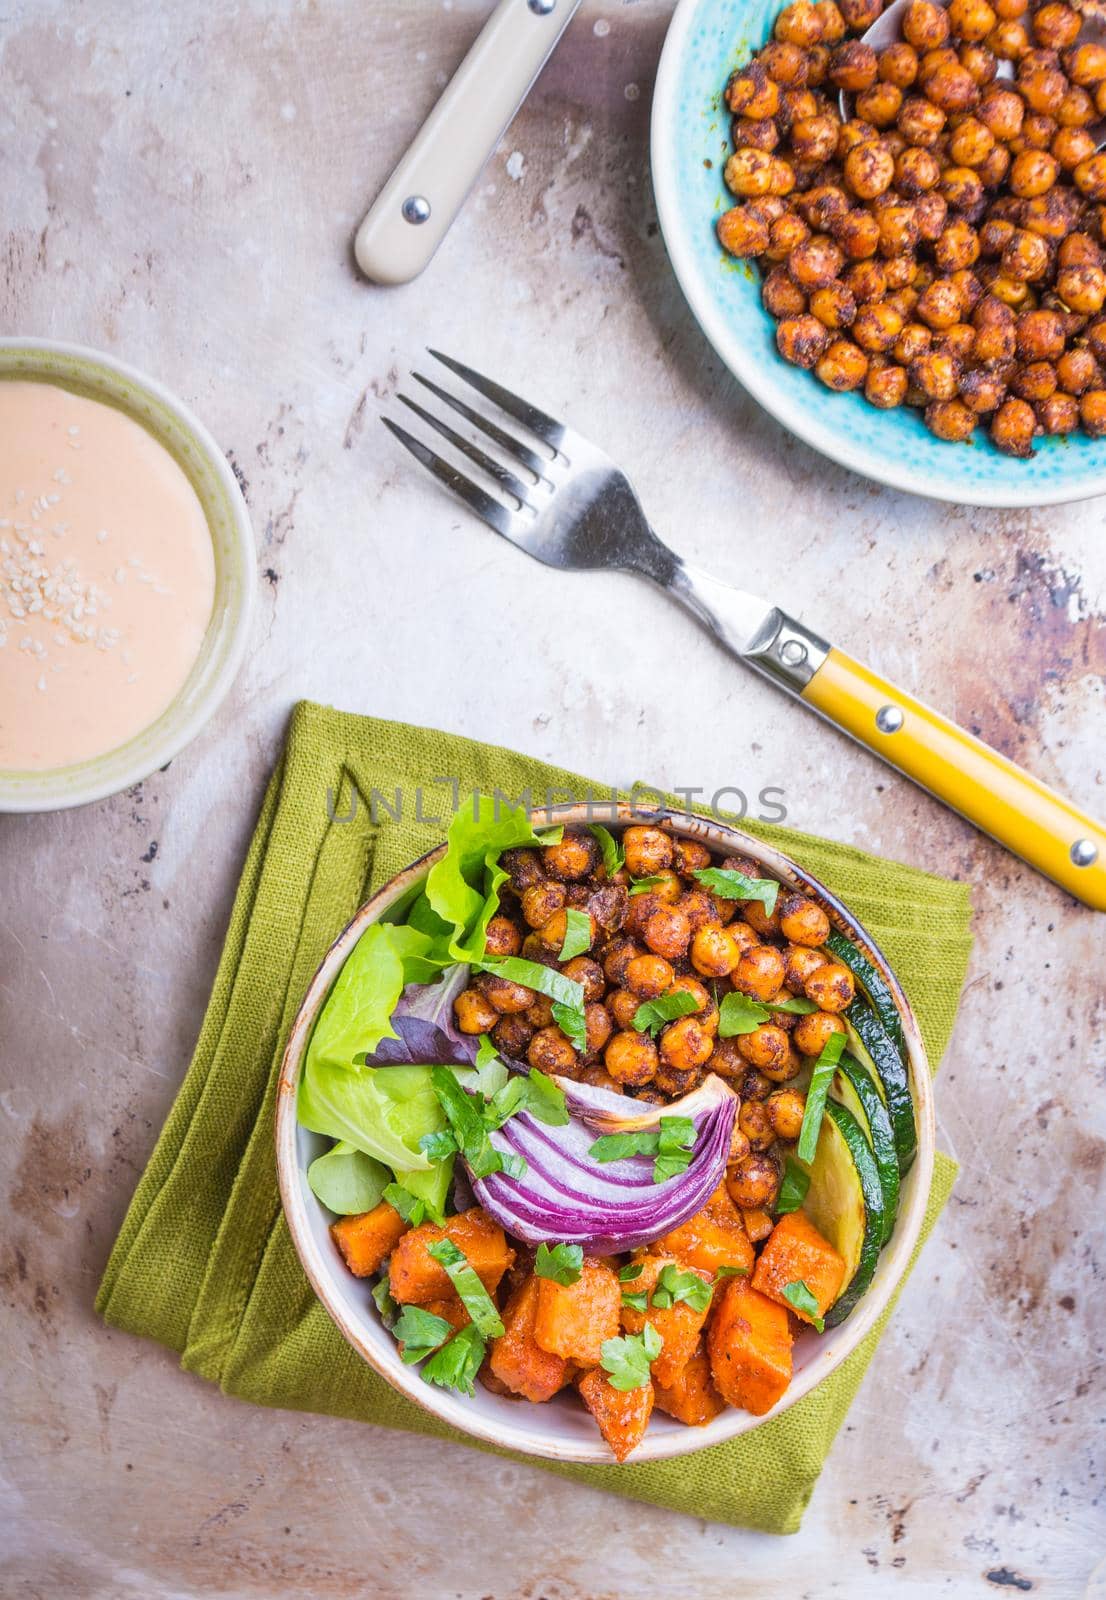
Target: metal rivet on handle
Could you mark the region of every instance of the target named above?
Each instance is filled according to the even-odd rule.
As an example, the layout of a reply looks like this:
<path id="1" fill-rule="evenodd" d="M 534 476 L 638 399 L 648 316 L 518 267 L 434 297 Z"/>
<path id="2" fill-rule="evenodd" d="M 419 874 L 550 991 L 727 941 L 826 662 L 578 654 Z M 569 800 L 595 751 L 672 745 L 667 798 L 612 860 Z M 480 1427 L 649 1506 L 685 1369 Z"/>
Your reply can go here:
<path id="1" fill-rule="evenodd" d="M 1074 842 L 1069 852 L 1072 863 L 1078 867 L 1089 867 L 1098 859 L 1098 850 L 1095 844 L 1089 839 L 1079 839 Z"/>
<path id="2" fill-rule="evenodd" d="M 421 195 L 412 195 L 405 199 L 402 205 L 402 215 L 407 222 L 415 225 L 425 223 L 431 215 L 431 207 L 429 201 Z"/>
<path id="3" fill-rule="evenodd" d="M 788 639 L 780 647 L 780 657 L 788 666 L 799 666 L 807 659 L 807 648 L 802 642 L 796 639 Z"/>
<path id="4" fill-rule="evenodd" d="M 530 10 L 537 15 L 542 16 L 551 14 L 555 8 L 557 0 L 528 0 L 528 5 Z"/>
<path id="5" fill-rule="evenodd" d="M 893 734 L 902 728 L 904 720 L 904 714 L 898 706 L 888 704 L 880 708 L 875 719 L 877 728 L 884 734 Z"/>

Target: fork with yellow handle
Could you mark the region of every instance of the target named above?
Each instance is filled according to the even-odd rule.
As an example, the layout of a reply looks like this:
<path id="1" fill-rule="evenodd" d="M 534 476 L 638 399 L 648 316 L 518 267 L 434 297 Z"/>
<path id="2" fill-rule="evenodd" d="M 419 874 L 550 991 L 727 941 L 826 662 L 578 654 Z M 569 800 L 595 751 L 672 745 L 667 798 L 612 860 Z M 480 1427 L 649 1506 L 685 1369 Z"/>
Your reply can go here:
<path id="1" fill-rule="evenodd" d="M 731 654 L 789 692 L 1089 906 L 1106 911 L 1106 829 L 1040 781 L 943 716 L 835 648 L 778 607 L 688 565 L 655 536 L 627 477 L 602 451 L 565 424 L 451 357 L 429 352 L 503 416 L 500 421 L 417 373 L 415 378 L 468 425 L 463 433 L 405 395 L 398 398 L 480 472 L 472 477 L 387 417 L 383 422 L 418 461 L 504 538 L 546 565 L 573 570 L 617 569 L 634 572 L 661 586 L 698 619 Z"/>

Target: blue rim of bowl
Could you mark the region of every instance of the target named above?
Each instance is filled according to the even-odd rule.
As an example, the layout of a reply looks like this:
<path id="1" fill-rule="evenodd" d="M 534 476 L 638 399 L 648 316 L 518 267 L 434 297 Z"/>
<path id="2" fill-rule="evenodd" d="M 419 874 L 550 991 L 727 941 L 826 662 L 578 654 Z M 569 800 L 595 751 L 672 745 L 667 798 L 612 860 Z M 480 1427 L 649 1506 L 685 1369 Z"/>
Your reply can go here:
<path id="1" fill-rule="evenodd" d="M 1018 471 L 1033 464 L 1001 457 L 1010 474 L 1009 482 L 984 483 L 956 470 L 969 464 L 950 455 L 946 479 L 917 470 L 891 456 L 880 455 L 853 442 L 845 415 L 827 424 L 805 411 L 797 411 L 765 374 L 764 352 L 743 346 L 697 258 L 681 202 L 680 164 L 675 146 L 679 123 L 680 95 L 692 31 L 705 8 L 717 0 L 678 0 L 663 45 L 654 87 L 650 134 L 652 180 L 660 227 L 675 275 L 702 332 L 727 367 L 756 401 L 789 431 L 826 457 L 864 477 L 913 494 L 958 505 L 1021 508 L 1077 502 L 1106 493 L 1106 442 L 1102 442 L 1103 464 L 1098 475 L 1082 476 L 1073 484 L 1018 478 Z M 719 91 L 729 70 L 720 52 Z M 740 7 L 735 7 L 734 37 L 740 34 Z M 941 445 L 951 453 L 969 446 Z M 713 231 L 713 218 L 707 215 L 703 223 Z M 1053 439 L 1046 444 L 1062 447 L 1066 441 Z M 723 125 L 728 126 L 728 113 L 720 112 Z M 829 405 L 842 398 L 826 394 Z"/>
<path id="2" fill-rule="evenodd" d="M 245 657 L 253 615 L 257 550 L 247 507 L 232 469 L 210 432 L 178 398 L 157 381 L 115 357 L 76 343 L 36 338 L 0 337 L 0 382 L 16 379 L 52 382 L 77 393 L 112 404 L 143 426 L 176 460 L 198 493 L 216 554 L 216 590 L 211 616 L 199 654 L 186 680 L 163 712 L 130 740 L 98 756 L 68 766 L 41 770 L 0 769 L 0 813 L 33 813 L 65 809 L 93 802 L 131 787 L 173 759 L 199 734 L 229 692 Z"/>

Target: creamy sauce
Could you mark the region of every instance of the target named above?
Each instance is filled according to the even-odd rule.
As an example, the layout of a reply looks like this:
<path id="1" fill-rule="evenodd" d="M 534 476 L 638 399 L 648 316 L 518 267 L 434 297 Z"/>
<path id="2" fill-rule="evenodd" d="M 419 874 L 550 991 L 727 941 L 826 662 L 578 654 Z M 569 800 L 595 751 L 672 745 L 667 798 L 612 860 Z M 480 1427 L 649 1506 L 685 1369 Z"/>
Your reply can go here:
<path id="1" fill-rule="evenodd" d="M 155 438 L 122 411 L 47 383 L 0 380 L 0 768 L 42 770 L 82 761 L 116 748 L 153 722 L 169 706 L 197 658 L 212 611 L 215 572 L 211 537 L 199 499 L 180 466 Z"/>

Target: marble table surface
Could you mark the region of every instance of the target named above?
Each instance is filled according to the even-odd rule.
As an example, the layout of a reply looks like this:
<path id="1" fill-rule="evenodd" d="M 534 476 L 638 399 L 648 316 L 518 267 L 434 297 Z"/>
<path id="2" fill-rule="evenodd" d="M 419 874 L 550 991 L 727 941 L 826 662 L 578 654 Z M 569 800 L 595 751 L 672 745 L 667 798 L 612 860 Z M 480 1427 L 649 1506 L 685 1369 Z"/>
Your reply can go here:
<path id="1" fill-rule="evenodd" d="M 985 513 L 903 497 L 846 474 L 785 434 L 728 376 L 698 333 L 669 271 L 650 192 L 647 141 L 651 85 L 671 3 L 587 0 L 429 271 L 406 289 L 372 289 L 352 269 L 349 240 L 360 215 L 476 32 L 489 0 L 150 0 L 0 0 L 0 331 L 81 339 L 152 371 L 199 411 L 239 470 L 258 538 L 258 619 L 246 670 L 213 725 L 165 771 L 105 804 L 0 825 L 0 1163 L 3 1185 L 2 1594 L 134 1600 L 372 1595 L 380 1600 L 582 1600 L 732 1596 L 1101 1596 L 1106 1581 L 1103 1488 L 1103 1118 L 1106 1042 L 1103 924 L 921 793 L 738 669 L 657 595 L 616 576 L 580 581 L 528 564 L 411 470 L 377 420 L 429 343 L 468 358 L 573 419 L 631 471 L 656 526 L 690 559 L 790 602 L 789 606 L 1099 814 L 1106 810 L 1106 500 L 1053 510 Z M 110 1242 L 183 1073 L 205 1004 L 246 840 L 292 704 L 300 696 L 485 737 L 617 782 L 784 790 L 789 821 L 972 883 L 977 941 L 956 1035 L 939 1080 L 940 1140 L 963 1164 L 959 1184 L 829 1460 L 800 1534 L 786 1543 L 623 1502 L 464 1450 L 340 1421 L 251 1409 L 182 1374 L 167 1351 L 103 1329 L 91 1304 Z M 510 671 L 485 671 L 489 619 Z"/>

